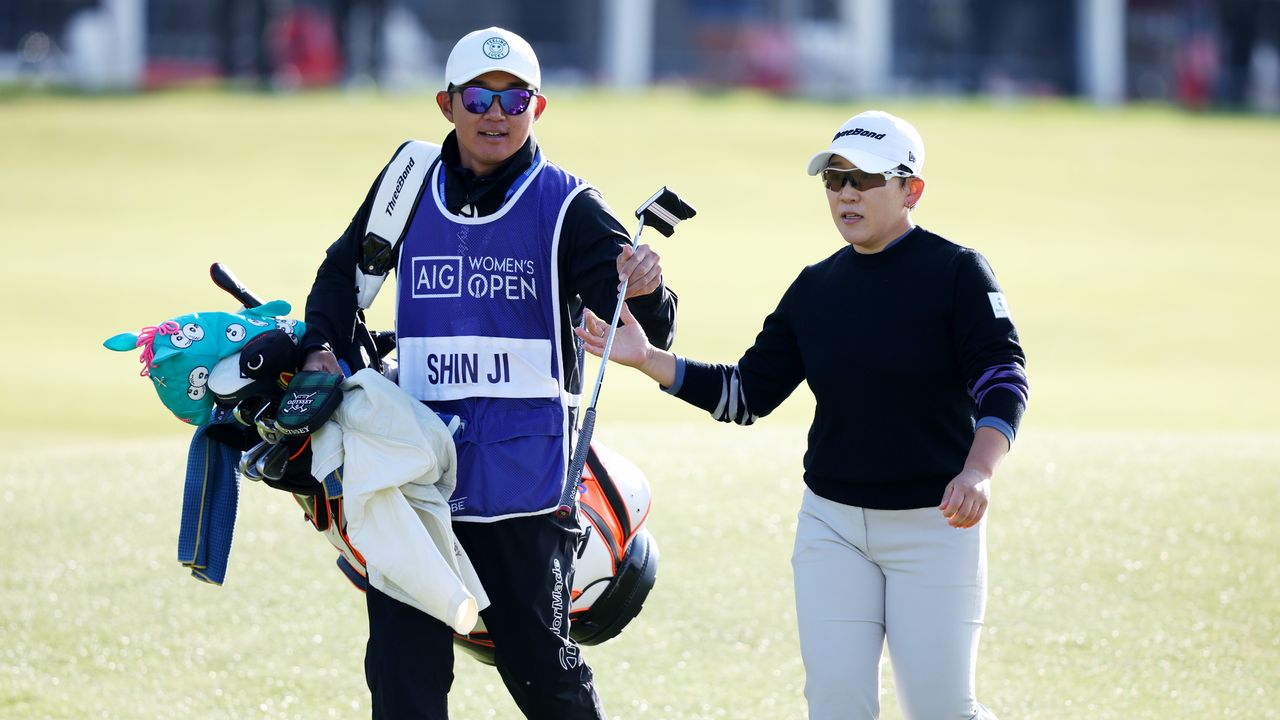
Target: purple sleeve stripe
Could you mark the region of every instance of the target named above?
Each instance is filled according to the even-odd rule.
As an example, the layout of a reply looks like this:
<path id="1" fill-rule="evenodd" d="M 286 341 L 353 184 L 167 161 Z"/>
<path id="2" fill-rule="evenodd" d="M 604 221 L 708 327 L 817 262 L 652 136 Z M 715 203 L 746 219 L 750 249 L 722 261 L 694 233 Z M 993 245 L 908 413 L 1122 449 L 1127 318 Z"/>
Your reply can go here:
<path id="1" fill-rule="evenodd" d="M 980 387 L 994 379 L 1005 378 L 1017 378 L 1021 379 L 1025 382 L 1025 373 L 1017 365 L 1005 365 L 988 368 L 972 385 L 972 387 Z"/>
<path id="2" fill-rule="evenodd" d="M 986 383 L 997 372 L 1008 366 L 996 366 L 984 370 L 982 375 L 977 380 L 970 384 L 969 389 L 970 394 L 972 395 L 975 388 L 979 387 Z"/>
<path id="3" fill-rule="evenodd" d="M 1011 391 L 1016 394 L 1025 405 L 1029 399 L 1026 391 L 1025 386 L 1011 383 L 999 383 L 985 388 L 977 393 L 974 399 L 977 404 L 981 405 L 987 394 L 993 390 L 1003 388 Z"/>
<path id="4" fill-rule="evenodd" d="M 1013 391 L 1026 403 L 1028 394 L 1028 385 L 1026 376 L 1021 366 L 1014 364 L 1004 364 L 986 368 L 978 379 L 969 385 L 968 393 L 976 402 L 981 403 L 982 399 L 991 390 L 1000 386 Z M 996 379 L 1005 382 L 995 383 Z"/>

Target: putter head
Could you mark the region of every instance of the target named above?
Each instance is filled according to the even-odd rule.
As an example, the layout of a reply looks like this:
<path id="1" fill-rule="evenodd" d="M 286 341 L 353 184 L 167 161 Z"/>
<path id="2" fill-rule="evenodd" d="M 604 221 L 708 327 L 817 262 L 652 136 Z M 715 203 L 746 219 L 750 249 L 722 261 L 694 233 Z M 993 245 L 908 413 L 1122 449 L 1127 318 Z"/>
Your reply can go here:
<path id="1" fill-rule="evenodd" d="M 682 221 L 693 217 L 697 210 L 685 202 L 674 192 L 664 186 L 652 196 L 636 210 L 635 215 L 642 221 L 642 225 L 647 225 L 656 229 L 666 237 L 670 237 L 674 233 L 675 225 Z"/>

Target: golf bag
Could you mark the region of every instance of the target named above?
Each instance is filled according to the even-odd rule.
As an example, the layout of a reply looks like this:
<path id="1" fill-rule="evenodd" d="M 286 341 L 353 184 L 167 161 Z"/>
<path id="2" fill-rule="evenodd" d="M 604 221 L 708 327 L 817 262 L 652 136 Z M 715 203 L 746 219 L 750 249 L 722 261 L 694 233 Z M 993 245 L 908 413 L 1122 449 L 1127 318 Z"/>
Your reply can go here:
<path id="1" fill-rule="evenodd" d="M 656 579 L 658 552 L 656 541 L 644 525 L 651 506 L 650 488 L 642 472 L 626 458 L 598 443 L 591 443 L 577 491 L 581 536 L 577 550 L 570 613 L 572 637 L 581 644 L 594 645 L 615 637 L 637 615 Z M 242 467 L 242 475 L 290 493 L 301 508 L 307 521 L 338 551 L 337 566 L 356 588 L 367 589 L 366 561 L 348 537 L 341 483 L 335 476 L 319 479 L 310 474 L 311 452 L 305 437 L 291 436 L 255 444 L 263 430 L 258 423 L 231 422 L 229 418 L 220 428 L 223 441 L 244 451 L 244 457 L 276 447 L 282 450 L 279 473 L 256 474 Z M 238 407 L 265 407 L 268 418 L 285 415 L 279 409 L 286 391 L 275 379 L 277 372 L 273 367 L 266 380 L 245 381 L 232 396 L 218 396 L 213 418 L 243 416 Z M 352 350 L 341 362 L 353 371 L 369 366 L 384 372 L 393 366 L 385 356 L 395 347 L 394 334 L 368 332 L 361 316 Z M 456 645 L 486 663 L 493 664 L 493 643 L 481 622 L 471 634 L 454 636 Z M 224 360 L 225 366 L 239 366 L 241 359 L 238 352 Z M 267 428 L 279 425 L 273 419 Z"/>
<path id="2" fill-rule="evenodd" d="M 571 594 L 570 636 L 581 645 L 596 645 L 615 637 L 638 615 L 655 581 L 659 556 L 656 540 L 644 525 L 651 506 L 650 486 L 641 471 L 619 454 L 598 443 L 592 443 L 579 487 L 580 537 Z M 314 494 L 293 493 L 306 518 L 339 553 L 336 564 L 349 581 L 360 591 L 367 590 L 366 562 L 347 536 L 340 485 L 327 477 L 322 492 Z M 469 635 L 454 634 L 454 645 L 486 664 L 494 665 L 494 644 L 481 620 Z"/>
<path id="3" fill-rule="evenodd" d="M 651 505 L 649 486 L 642 472 L 625 458 L 599 443 L 592 443 L 578 488 L 581 531 L 571 593 L 570 636 L 581 645 L 597 645 L 617 636 L 638 614 L 655 581 L 659 556 L 656 541 L 644 524 Z M 469 635 L 454 635 L 455 645 L 482 662 L 494 665 L 494 644 L 481 621 Z"/>
<path id="4" fill-rule="evenodd" d="M 651 506 L 650 487 L 642 472 L 624 457 L 599 443 L 591 443 L 582 476 L 577 486 L 579 522 L 582 532 L 577 550 L 570 613 L 570 636 L 582 645 L 595 645 L 614 638 L 637 616 L 655 581 L 659 556 L 656 540 L 644 525 Z M 271 486 L 288 491 L 302 509 L 306 519 L 338 552 L 336 564 L 346 578 L 359 590 L 367 589 L 366 561 L 347 535 L 341 483 L 332 476 L 319 481 L 309 475 L 310 451 L 305 446 L 289 462 L 281 482 L 263 478 Z M 358 315 L 355 340 L 348 354 L 340 360 L 352 372 L 369 366 L 385 374 L 394 374 L 394 362 L 386 357 L 395 347 L 395 333 L 368 331 L 362 310 Z M 455 635 L 455 645 L 483 662 L 494 665 L 494 644 L 481 621 L 469 635 Z"/>
<path id="5" fill-rule="evenodd" d="M 335 477 L 317 479 L 311 475 L 310 436 L 291 433 L 278 417 L 309 391 L 287 397 L 295 383 L 300 358 L 304 324 L 282 318 L 290 310 L 284 302 L 264 304 L 217 263 L 211 270 L 215 283 L 245 305 L 246 319 L 218 318 L 219 326 L 206 334 L 212 339 L 226 338 L 211 358 L 192 358 L 199 366 L 181 367 L 166 375 L 181 376 L 184 384 L 170 398 L 163 392 L 174 384 L 158 375 L 152 378 L 163 401 L 184 421 L 207 427 L 211 439 L 240 452 L 239 475 L 291 493 L 307 519 L 338 552 L 337 566 L 358 589 L 367 587 L 365 560 L 347 536 L 341 484 Z M 602 446 L 584 440 L 589 450 L 580 481 L 576 483 L 581 531 L 570 606 L 571 635 L 579 644 L 596 645 L 616 636 L 638 614 L 656 578 L 658 551 L 654 538 L 644 526 L 651 503 L 647 480 L 633 464 Z M 418 194 L 439 147 L 414 142 L 403 145 L 380 183 L 377 197 L 397 210 L 393 216 L 373 213 L 362 246 L 363 256 L 357 270 L 357 325 L 350 351 L 338 359 L 348 375 L 368 366 L 393 379 L 397 368 L 386 356 L 395 349 L 395 333 L 369 332 L 363 317 L 396 261 L 399 243 L 415 203 L 393 202 L 405 187 Z M 145 346 L 151 352 L 158 337 L 182 350 L 193 338 L 186 324 L 171 321 L 153 329 L 150 337 L 128 332 L 107 340 L 107 348 L 122 351 Z M 493 643 L 482 625 L 468 635 L 455 637 L 456 644 L 482 661 L 493 664 Z M 247 325 L 277 331 L 250 349 L 244 330 Z M 154 368 L 165 359 L 144 351 L 144 367 Z M 333 404 L 318 409 L 330 412 L 342 396 L 336 384 L 322 389 L 337 397 Z M 312 424 L 293 427 L 318 427 L 326 415 L 313 413 Z M 192 409 L 183 406 L 184 398 L 200 403 Z"/>

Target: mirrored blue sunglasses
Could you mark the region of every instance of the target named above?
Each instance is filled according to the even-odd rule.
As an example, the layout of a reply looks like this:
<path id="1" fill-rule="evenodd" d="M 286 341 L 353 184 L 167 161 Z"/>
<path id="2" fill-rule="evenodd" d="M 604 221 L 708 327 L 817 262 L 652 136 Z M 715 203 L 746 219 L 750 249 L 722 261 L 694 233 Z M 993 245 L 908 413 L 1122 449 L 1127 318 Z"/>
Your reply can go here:
<path id="1" fill-rule="evenodd" d="M 472 114 L 484 114 L 492 105 L 496 97 L 503 112 L 508 115 L 518 115 L 524 113 L 528 108 L 532 99 L 536 94 L 533 90 L 525 88 L 516 88 L 498 91 L 476 86 L 462 86 L 454 89 L 461 94 L 463 107 Z"/>

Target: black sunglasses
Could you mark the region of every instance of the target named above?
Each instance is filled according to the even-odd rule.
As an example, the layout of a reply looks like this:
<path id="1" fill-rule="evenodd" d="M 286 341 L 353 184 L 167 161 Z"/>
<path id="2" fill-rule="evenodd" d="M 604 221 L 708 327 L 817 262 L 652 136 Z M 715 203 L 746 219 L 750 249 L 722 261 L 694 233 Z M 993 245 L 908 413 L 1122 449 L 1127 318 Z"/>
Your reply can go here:
<path id="1" fill-rule="evenodd" d="M 889 177 L 905 177 L 910 176 L 897 169 L 878 173 L 869 173 L 857 168 L 839 169 L 841 168 L 827 167 L 821 173 L 822 181 L 828 191 L 840 193 L 846 184 L 851 184 L 859 193 L 885 186 Z"/>
<path id="2" fill-rule="evenodd" d="M 526 88 L 516 88 L 497 91 L 482 87 L 474 86 L 457 86 L 453 90 L 460 93 L 464 108 L 472 114 L 483 114 L 488 111 L 496 97 L 503 112 L 508 115 L 519 115 L 525 112 L 536 94 L 533 90 Z"/>

